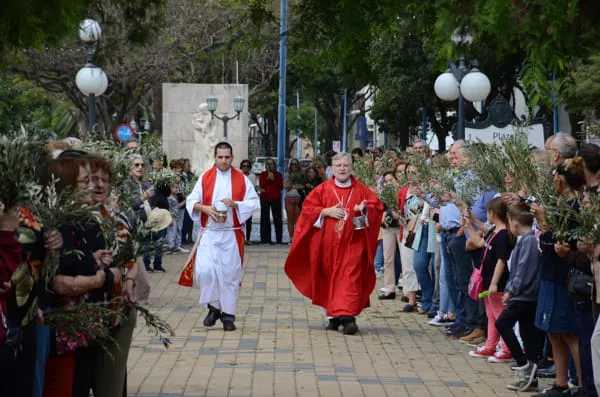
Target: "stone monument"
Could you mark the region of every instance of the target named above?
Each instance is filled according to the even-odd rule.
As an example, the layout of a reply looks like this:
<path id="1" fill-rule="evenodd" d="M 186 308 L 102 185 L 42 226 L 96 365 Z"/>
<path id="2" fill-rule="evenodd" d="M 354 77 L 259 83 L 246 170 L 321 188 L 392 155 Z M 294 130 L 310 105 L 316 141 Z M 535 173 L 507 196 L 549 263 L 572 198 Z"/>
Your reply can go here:
<path id="1" fill-rule="evenodd" d="M 224 140 L 230 143 L 234 149 L 234 165 L 238 166 L 240 161 L 248 157 L 248 87 L 244 84 L 233 84 L 229 85 L 215 84 L 184 84 L 163 83 L 163 132 L 162 137 L 163 149 L 167 155 L 168 159 L 186 158 L 190 159 L 194 172 L 199 173 L 213 165 L 214 159 L 213 149 L 216 143 Z M 245 99 L 245 108 L 238 119 L 231 120 L 228 125 L 228 136 L 225 140 L 222 121 L 212 118 L 206 103 L 206 99 L 211 96 L 218 97 L 217 114 L 227 113 L 234 116 L 233 105 L 233 97 L 240 96 Z"/>

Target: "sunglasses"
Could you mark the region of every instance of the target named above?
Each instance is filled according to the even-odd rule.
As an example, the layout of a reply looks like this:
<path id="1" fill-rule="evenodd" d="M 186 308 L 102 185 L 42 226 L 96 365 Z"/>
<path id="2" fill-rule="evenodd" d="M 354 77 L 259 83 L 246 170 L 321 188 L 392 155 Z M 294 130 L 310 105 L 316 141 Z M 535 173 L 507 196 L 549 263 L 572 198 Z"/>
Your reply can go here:
<path id="1" fill-rule="evenodd" d="M 144 165 L 144 163 L 136 163 L 132 165 L 135 167 L 143 167 Z"/>

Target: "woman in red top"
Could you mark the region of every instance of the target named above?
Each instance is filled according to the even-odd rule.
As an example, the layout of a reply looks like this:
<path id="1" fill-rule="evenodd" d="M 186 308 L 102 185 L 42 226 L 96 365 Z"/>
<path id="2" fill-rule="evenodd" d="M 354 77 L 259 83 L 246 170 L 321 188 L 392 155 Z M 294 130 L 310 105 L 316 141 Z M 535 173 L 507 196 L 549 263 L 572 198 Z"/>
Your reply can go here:
<path id="1" fill-rule="evenodd" d="M 283 177 L 276 169 L 276 165 L 273 159 L 266 160 L 266 169 L 259 177 L 259 186 L 261 210 L 261 226 L 260 230 L 261 242 L 264 244 L 273 244 L 271 240 L 271 226 L 270 217 L 272 213 L 275 228 L 276 240 L 278 244 L 282 244 L 282 211 L 281 194 L 283 187 Z"/>

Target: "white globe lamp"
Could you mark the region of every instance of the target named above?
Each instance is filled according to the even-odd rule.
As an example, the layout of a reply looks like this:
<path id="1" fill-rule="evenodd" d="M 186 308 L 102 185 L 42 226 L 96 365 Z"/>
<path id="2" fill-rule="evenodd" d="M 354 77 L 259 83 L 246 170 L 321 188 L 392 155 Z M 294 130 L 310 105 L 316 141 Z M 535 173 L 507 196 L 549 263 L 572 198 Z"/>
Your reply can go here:
<path id="1" fill-rule="evenodd" d="M 79 36 L 81 40 L 86 43 L 92 43 L 100 40 L 102 33 L 101 27 L 100 27 L 99 23 L 92 19 L 85 19 L 80 23 L 79 28 Z"/>
<path id="2" fill-rule="evenodd" d="M 92 65 L 87 65 L 79 70 L 76 76 L 76 84 L 79 89 L 85 96 L 89 96 L 91 94 L 98 96 L 103 95 L 108 86 L 108 78 L 104 71 L 100 68 Z"/>
<path id="3" fill-rule="evenodd" d="M 472 102 L 484 101 L 491 91 L 491 84 L 489 78 L 484 74 L 475 68 L 463 77 L 460 86 L 460 90 L 465 99 Z"/>
<path id="4" fill-rule="evenodd" d="M 453 101 L 459 98 L 459 85 L 456 79 L 453 74 L 449 72 L 446 72 L 439 75 L 435 81 L 434 86 L 434 90 L 437 96 L 441 99 L 445 101 Z"/>

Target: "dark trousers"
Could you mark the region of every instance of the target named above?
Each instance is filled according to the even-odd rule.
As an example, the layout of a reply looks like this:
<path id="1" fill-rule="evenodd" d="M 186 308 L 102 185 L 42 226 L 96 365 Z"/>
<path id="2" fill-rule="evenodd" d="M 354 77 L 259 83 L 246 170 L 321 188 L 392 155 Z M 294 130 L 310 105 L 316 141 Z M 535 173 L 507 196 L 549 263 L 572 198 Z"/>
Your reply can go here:
<path id="1" fill-rule="evenodd" d="M 193 226 L 193 222 L 186 209 L 184 212 L 184 217 L 182 229 L 182 244 L 191 244 L 193 243 L 192 236 Z"/>
<path id="2" fill-rule="evenodd" d="M 75 369 L 73 389 L 73 397 L 89 397 L 90 391 L 94 382 L 94 378 L 96 370 L 96 358 L 98 351 L 96 347 L 81 347 L 76 350 L 75 355 Z"/>
<path id="3" fill-rule="evenodd" d="M 162 268 L 162 244 L 167 232 L 167 228 L 158 232 L 151 232 L 149 238 L 145 243 L 143 258 L 144 266 L 149 267 L 153 258 L 153 264 L 155 268 Z"/>
<path id="4" fill-rule="evenodd" d="M 543 332 L 534 326 L 534 322 L 536 311 L 536 302 L 527 302 L 510 300 L 505 308 L 496 321 L 495 325 L 502 338 L 508 347 L 513 357 L 519 366 L 526 364 L 528 360 L 537 363 L 542 357 L 545 336 Z M 518 321 L 519 325 L 519 331 L 522 339 L 525 352 L 524 352 L 513 330 L 514 326 Z"/>
<path id="5" fill-rule="evenodd" d="M 395 255 L 394 267 L 395 275 L 395 285 L 398 285 L 398 283 L 402 273 L 402 267 L 401 260 L 400 251 L 401 250 L 397 249 Z"/>
<path id="6" fill-rule="evenodd" d="M 271 243 L 271 225 L 270 216 L 272 212 L 277 244 L 282 242 L 282 206 L 280 198 L 274 201 L 261 199 L 261 223 L 260 234 L 262 243 Z"/>
<path id="7" fill-rule="evenodd" d="M 449 288 L 456 307 L 456 322 L 455 326 L 460 326 L 471 329 L 476 328 L 482 328 L 479 304 L 468 296 L 468 284 L 473 268 L 472 261 L 465 248 L 466 243 L 466 239 L 464 235 L 450 234 L 446 236 L 446 246 L 448 250 L 448 260 L 451 286 Z"/>
<path id="8" fill-rule="evenodd" d="M 35 326 L 29 325 L 21 330 L 22 334 L 22 341 L 16 351 L 11 347 L 6 344 L 0 344 L 0 396 L 23 397 L 30 397 L 33 391 L 36 350 Z"/>
<path id="9" fill-rule="evenodd" d="M 587 397 L 596 397 L 597 395 L 594 383 L 591 350 L 591 339 L 595 325 L 592 309 L 592 301 L 580 301 L 575 303 L 575 317 L 577 329 L 577 333 L 579 338 L 579 348 L 582 371 L 582 377 L 583 387 Z"/>
<path id="10" fill-rule="evenodd" d="M 246 233 L 245 236 L 246 241 L 249 242 L 251 241 L 252 222 L 252 219 L 248 219 L 245 224 Z"/>

